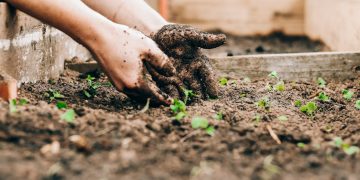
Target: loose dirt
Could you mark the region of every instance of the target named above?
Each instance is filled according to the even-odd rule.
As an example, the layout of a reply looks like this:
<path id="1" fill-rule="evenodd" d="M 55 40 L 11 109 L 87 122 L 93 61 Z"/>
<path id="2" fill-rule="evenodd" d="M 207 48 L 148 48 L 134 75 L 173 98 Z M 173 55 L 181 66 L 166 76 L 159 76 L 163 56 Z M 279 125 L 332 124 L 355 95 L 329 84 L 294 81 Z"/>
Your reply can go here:
<path id="1" fill-rule="evenodd" d="M 82 91 L 87 88 L 86 76 L 67 69 L 59 80 L 22 85 L 20 96 L 29 100 L 29 104 L 17 107 L 17 112 L 10 113 L 8 103 L 0 101 L 0 179 L 358 179 L 360 175 L 360 154 L 349 156 L 343 150 L 330 145 L 334 137 L 341 137 L 346 143 L 360 147 L 360 111 L 354 107 L 356 100 L 360 98 L 360 77 L 339 83 L 329 81 L 325 88 L 321 88 L 314 82 L 285 82 L 285 92 L 269 91 L 266 86 L 274 81 L 265 76 L 263 80 L 249 81 L 245 79 L 231 79 L 229 85 L 220 87 L 220 97 L 214 100 L 193 102 L 187 108 L 188 116 L 180 122 L 174 121 L 170 108 L 162 106 L 148 109 L 145 113 L 140 113 L 144 105 L 132 101 L 112 87 L 101 86 L 94 98 L 87 98 Z M 64 101 L 77 112 L 75 123 L 70 124 L 60 119 L 65 110 L 57 110 L 54 101 L 50 102 L 46 94 L 50 89 L 58 91 L 65 96 Z M 204 131 L 192 129 L 190 124 L 191 118 L 197 116 L 206 117 L 216 129 L 215 136 L 208 136 Z M 314 101 L 320 109 L 311 117 L 301 112 L 293 103 L 296 99 L 304 102 Z M 268 111 L 257 107 L 256 102 L 265 97 L 269 99 L 270 107 Z M 355 93 L 351 101 L 344 100 L 341 91 L 348 88 Z M 323 91 L 332 99 L 328 102 L 322 102 L 316 99 L 316 95 Z M 102 73 L 93 73 L 96 82 L 107 82 L 107 78 Z M 279 146 L 269 133 L 269 126 L 282 142 Z M 213 117 L 219 112 L 224 114 L 224 120 L 217 120 Z M 280 117 L 286 115 L 287 121 Z"/>

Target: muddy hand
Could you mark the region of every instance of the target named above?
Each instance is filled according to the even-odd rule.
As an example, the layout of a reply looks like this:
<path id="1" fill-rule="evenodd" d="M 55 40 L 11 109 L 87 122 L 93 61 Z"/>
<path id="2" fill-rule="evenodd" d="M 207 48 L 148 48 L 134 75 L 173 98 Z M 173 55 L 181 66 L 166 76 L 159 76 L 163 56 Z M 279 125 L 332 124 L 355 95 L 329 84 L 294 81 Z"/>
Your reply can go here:
<path id="1" fill-rule="evenodd" d="M 116 88 L 131 97 L 137 100 L 144 101 L 148 98 L 151 98 L 151 103 L 162 104 L 171 104 L 172 100 L 170 96 L 160 90 L 149 74 L 145 64 L 153 71 L 155 71 L 165 77 L 170 77 L 174 75 L 176 71 L 168 57 L 159 49 L 154 41 L 137 31 L 128 27 L 120 25 L 116 25 L 111 28 L 109 32 L 105 33 L 101 40 L 102 42 L 92 47 L 91 49 L 94 55 Z"/>
<path id="2" fill-rule="evenodd" d="M 222 34 L 220 35 L 216 35 L 200 31 L 188 25 L 170 24 L 160 29 L 152 38 L 167 55 L 173 58 L 173 62 L 181 80 L 186 86 L 185 88 L 192 89 L 195 93 L 203 98 L 216 98 L 218 95 L 218 84 L 214 73 L 209 61 L 209 58 L 201 52 L 200 48 L 209 49 L 215 48 L 224 44 L 226 40 L 226 36 Z M 164 91 L 168 92 L 169 89 L 174 90 L 173 86 L 164 88 Z"/>

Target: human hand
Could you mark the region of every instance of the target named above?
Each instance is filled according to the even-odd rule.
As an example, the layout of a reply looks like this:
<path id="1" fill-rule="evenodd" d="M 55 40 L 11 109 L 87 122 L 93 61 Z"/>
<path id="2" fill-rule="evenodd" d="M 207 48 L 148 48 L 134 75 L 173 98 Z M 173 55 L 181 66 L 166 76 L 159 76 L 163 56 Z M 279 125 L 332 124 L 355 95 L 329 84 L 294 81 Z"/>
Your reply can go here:
<path id="1" fill-rule="evenodd" d="M 174 65 L 177 70 L 178 76 L 187 87 L 184 87 L 193 90 L 195 94 L 202 98 L 216 98 L 218 95 L 218 84 L 214 73 L 209 61 L 209 58 L 201 52 L 200 48 L 209 49 L 215 48 L 224 44 L 226 40 L 226 36 L 222 34 L 216 35 L 200 31 L 188 25 L 170 24 L 161 28 L 157 33 L 152 36 L 152 38 L 167 55 L 171 57 Z M 171 84 L 161 88 L 173 97 L 179 97 L 182 93 L 176 90 L 179 89 Z M 161 81 L 166 81 L 168 78 L 162 76 Z"/>
<path id="2" fill-rule="evenodd" d="M 149 74 L 145 65 L 165 77 L 169 78 L 175 74 L 175 69 L 167 56 L 159 49 L 154 41 L 137 31 L 126 26 L 114 24 L 114 26 L 106 30 L 99 41 L 102 42 L 90 46 L 90 48 L 95 57 L 115 87 L 129 96 L 138 100 L 143 101 L 150 97 L 153 103 L 167 104 L 171 104 L 172 100 L 167 94 L 163 92 L 157 87 L 150 74 Z"/>

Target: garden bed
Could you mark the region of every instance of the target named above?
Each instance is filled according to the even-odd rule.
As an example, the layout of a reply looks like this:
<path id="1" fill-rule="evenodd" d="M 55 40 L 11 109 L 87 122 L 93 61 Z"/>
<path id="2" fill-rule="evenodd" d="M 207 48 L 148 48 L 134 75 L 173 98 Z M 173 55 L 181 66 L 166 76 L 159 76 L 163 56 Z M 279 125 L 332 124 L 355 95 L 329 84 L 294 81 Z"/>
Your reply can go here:
<path id="1" fill-rule="evenodd" d="M 265 77 L 261 80 L 253 80 L 246 78 L 221 80 L 221 96 L 215 100 L 191 102 L 187 107 L 185 118 L 178 121 L 173 118 L 175 114 L 169 107 L 155 107 L 143 110 L 144 105 L 132 101 L 109 85 L 106 77 L 101 73 L 91 73 L 91 79 L 88 75 L 66 70 L 60 79 L 32 84 L 24 84 L 20 91 L 20 96 L 16 106 L 9 106 L 8 102 L 0 101 L 0 179 L 87 179 L 254 179 L 357 179 L 360 175 L 360 155 L 355 147 L 360 145 L 360 110 L 356 110 L 355 103 L 360 97 L 360 79 L 356 78 L 338 83 L 326 78 L 327 83 L 321 82 L 301 82 L 285 81 L 283 92 L 281 76 Z M 193 129 L 191 121 L 196 117 L 204 117 L 216 131 L 208 131 L 201 129 Z M 296 106 L 300 101 L 302 106 L 312 102 L 318 107 L 314 112 L 303 113 L 304 109 Z M 96 95 L 90 91 L 90 96 L 83 91 L 89 88 L 89 78 L 94 83 L 100 82 L 100 87 L 96 88 Z M 65 101 L 68 109 L 74 109 L 76 116 L 74 120 L 70 113 L 63 115 L 71 110 L 59 109 L 65 105 L 59 101 Z M 27 99 L 29 103 L 21 102 L 20 99 Z M 350 92 L 344 93 L 344 88 Z"/>

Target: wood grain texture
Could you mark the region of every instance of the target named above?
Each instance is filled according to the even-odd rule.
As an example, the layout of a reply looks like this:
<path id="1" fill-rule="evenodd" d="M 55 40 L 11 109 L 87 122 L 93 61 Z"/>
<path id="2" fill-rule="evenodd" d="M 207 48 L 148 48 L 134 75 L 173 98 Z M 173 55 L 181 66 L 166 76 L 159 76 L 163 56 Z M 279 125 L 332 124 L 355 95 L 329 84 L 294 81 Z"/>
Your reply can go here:
<path id="1" fill-rule="evenodd" d="M 344 80 L 354 78 L 360 76 L 360 53 L 347 52 L 341 53 L 331 52 L 329 53 L 310 53 L 288 54 L 260 55 L 241 56 L 221 58 L 217 58 L 212 60 L 214 67 L 218 71 L 220 76 L 229 76 L 242 78 L 243 77 L 248 77 L 252 79 L 262 78 L 266 78 L 269 73 L 276 70 L 284 80 L 313 80 L 322 77 L 326 79 Z"/>

